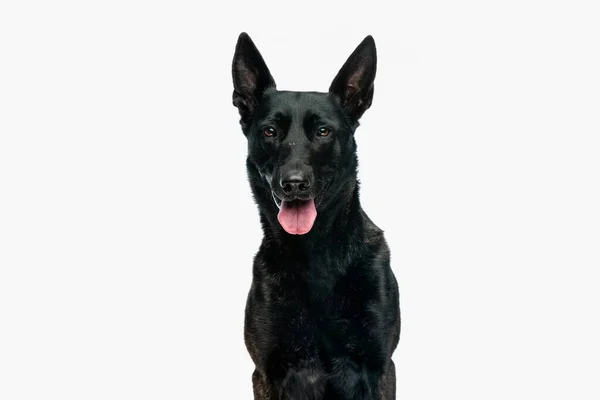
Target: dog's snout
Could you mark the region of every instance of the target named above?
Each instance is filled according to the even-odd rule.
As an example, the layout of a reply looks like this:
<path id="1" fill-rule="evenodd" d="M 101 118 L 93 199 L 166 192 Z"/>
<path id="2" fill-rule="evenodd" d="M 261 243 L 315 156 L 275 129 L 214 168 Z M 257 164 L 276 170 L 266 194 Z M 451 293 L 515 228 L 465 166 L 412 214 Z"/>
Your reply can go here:
<path id="1" fill-rule="evenodd" d="M 300 195 L 301 194 L 309 189 L 311 184 L 309 179 L 307 175 L 301 171 L 292 171 L 289 173 L 284 175 L 280 181 L 280 185 L 283 190 L 287 195 L 292 196 Z"/>

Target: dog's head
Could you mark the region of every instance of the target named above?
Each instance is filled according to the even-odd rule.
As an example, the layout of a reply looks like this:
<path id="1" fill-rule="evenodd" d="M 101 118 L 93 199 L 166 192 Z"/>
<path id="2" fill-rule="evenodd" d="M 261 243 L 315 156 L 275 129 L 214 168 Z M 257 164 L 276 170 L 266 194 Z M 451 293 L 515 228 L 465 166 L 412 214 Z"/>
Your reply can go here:
<path id="1" fill-rule="evenodd" d="M 274 80 L 261 55 L 248 35 L 243 32 L 239 37 L 233 61 L 233 103 L 240 112 L 242 129 L 248 141 L 248 173 L 256 201 L 263 213 L 276 215 L 281 226 L 290 234 L 306 234 L 311 230 L 317 216 L 317 209 L 321 213 L 347 199 L 354 191 L 356 184 L 356 149 L 354 134 L 359 118 L 371 106 L 376 68 L 376 50 L 372 36 L 367 36 L 351 55 L 335 77 L 327 93 L 309 92 L 277 91 Z"/>

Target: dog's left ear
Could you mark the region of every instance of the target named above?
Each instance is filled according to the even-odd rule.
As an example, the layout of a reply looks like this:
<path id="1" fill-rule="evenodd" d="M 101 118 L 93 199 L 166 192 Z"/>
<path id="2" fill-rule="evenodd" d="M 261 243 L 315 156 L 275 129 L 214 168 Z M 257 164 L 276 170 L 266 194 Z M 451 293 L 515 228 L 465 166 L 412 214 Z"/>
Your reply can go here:
<path id="1" fill-rule="evenodd" d="M 328 91 L 337 96 L 340 100 L 342 106 L 353 119 L 358 120 L 371 105 L 373 97 L 377 58 L 375 43 L 373 37 L 369 35 L 364 39 L 350 56 L 338 73 L 334 79 Z"/>
<path id="2" fill-rule="evenodd" d="M 275 88 L 275 82 L 260 53 L 247 33 L 242 32 L 239 36 L 234 55 L 232 66 L 232 72 L 234 88 L 233 95 L 233 104 L 239 109 L 242 124 L 246 123 L 250 119 L 261 99 L 263 92 L 270 87 Z"/>

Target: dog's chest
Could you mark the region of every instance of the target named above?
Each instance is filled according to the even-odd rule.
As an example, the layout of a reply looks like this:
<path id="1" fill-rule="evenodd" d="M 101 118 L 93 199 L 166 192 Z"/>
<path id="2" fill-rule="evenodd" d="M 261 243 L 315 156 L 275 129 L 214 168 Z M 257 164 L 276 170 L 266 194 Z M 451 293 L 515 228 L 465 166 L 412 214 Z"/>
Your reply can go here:
<path id="1" fill-rule="evenodd" d="M 314 268 L 310 269 L 298 262 L 293 270 L 289 269 L 270 277 L 262 283 L 262 292 L 266 295 L 261 302 L 264 307 L 255 307 L 256 313 L 260 314 L 259 319 L 268 323 L 262 326 L 268 329 L 270 339 L 268 345 L 288 353 L 288 357 L 299 359 L 317 359 L 325 363 L 340 356 L 350 354 L 360 357 L 364 351 L 361 347 L 361 338 L 364 334 L 364 323 L 369 320 L 366 291 L 369 282 L 359 279 L 360 274 L 348 275 L 327 273 L 327 265 L 320 264 L 318 269 Z"/>

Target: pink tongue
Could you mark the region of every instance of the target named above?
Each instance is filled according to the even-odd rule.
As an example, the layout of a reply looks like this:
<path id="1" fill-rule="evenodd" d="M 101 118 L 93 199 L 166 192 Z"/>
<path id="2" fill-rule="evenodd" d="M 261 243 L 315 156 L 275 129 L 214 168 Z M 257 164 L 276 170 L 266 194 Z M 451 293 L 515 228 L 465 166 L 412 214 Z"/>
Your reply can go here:
<path id="1" fill-rule="evenodd" d="M 278 220 L 286 232 L 290 234 L 302 235 L 307 233 L 311 230 L 317 215 L 314 201 L 313 199 L 305 201 L 300 200 L 290 201 L 283 201 L 278 216 Z"/>

